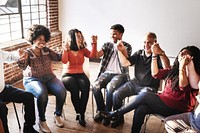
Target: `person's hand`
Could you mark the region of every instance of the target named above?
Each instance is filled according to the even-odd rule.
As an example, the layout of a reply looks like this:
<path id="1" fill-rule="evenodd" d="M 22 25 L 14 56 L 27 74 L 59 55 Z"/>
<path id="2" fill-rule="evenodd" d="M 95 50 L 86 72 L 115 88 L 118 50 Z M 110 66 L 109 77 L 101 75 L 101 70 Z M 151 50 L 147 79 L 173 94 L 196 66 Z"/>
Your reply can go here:
<path id="1" fill-rule="evenodd" d="M 26 49 L 19 49 L 17 50 L 19 55 L 19 60 L 24 60 L 28 58 L 28 53 L 24 50 Z"/>
<path id="2" fill-rule="evenodd" d="M 97 44 L 98 36 L 96 35 L 92 35 L 91 38 L 91 43 L 93 44 Z"/>
<path id="3" fill-rule="evenodd" d="M 117 49 L 120 51 L 124 51 L 125 49 L 125 47 L 122 41 L 123 40 L 119 40 L 118 42 L 117 40 Z"/>
<path id="4" fill-rule="evenodd" d="M 185 66 L 189 64 L 193 58 L 193 56 L 192 58 L 189 54 L 183 55 L 181 55 L 181 52 L 178 57 L 179 65 L 180 70 L 181 69 L 185 68 Z"/>
<path id="5" fill-rule="evenodd" d="M 151 47 L 151 50 L 154 55 L 158 55 L 162 54 L 163 51 L 160 47 L 158 43 L 154 43 Z"/>
<path id="6" fill-rule="evenodd" d="M 62 45 L 63 50 L 68 51 L 70 50 L 70 47 L 68 43 L 66 42 L 65 41 Z"/>

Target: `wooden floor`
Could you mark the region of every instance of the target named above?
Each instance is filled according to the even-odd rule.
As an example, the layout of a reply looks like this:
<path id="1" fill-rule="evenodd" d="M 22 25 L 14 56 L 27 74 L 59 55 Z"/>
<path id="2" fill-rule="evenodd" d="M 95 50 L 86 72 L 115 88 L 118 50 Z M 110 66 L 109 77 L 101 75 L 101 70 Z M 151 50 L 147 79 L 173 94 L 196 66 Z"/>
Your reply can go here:
<path id="1" fill-rule="evenodd" d="M 90 95 L 86 112 L 85 117 L 87 123 L 85 127 L 80 126 L 76 120 L 75 119 L 76 115 L 70 99 L 70 95 L 71 94 L 67 93 L 66 103 L 64 106 L 64 115 L 65 113 L 64 127 L 62 128 L 57 128 L 53 120 L 53 116 L 55 109 L 55 97 L 53 96 L 49 96 L 49 101 L 47 107 L 46 113 L 47 123 L 53 133 L 89 133 L 87 132 L 96 133 L 102 133 L 106 132 L 113 133 L 130 133 L 131 129 L 133 115 L 133 111 L 126 114 L 125 115 L 125 123 L 116 128 L 107 127 L 101 124 L 102 123 L 97 123 L 93 121 L 92 104 L 92 94 L 90 91 Z M 7 105 L 9 109 L 8 120 L 9 127 L 10 133 L 22 133 L 24 118 L 23 120 L 22 108 L 22 104 L 16 104 L 18 113 L 20 120 L 20 124 L 22 125 L 22 129 L 20 130 L 18 126 L 17 122 L 12 103 L 11 103 Z M 148 122 L 147 126 L 146 133 L 161 133 L 163 128 L 163 125 L 158 118 L 152 116 Z M 98 63 L 90 62 L 89 64 L 90 78 L 91 82 L 94 82 L 95 79 L 98 71 Z M 55 70 L 56 75 L 60 78 L 61 74 L 62 66 L 59 62 L 59 64 L 56 64 L 54 68 Z M 38 120 L 38 116 L 37 109 L 36 110 L 36 124 L 34 127 L 40 132 L 41 132 L 37 124 Z M 21 87 L 21 83 L 17 84 L 15 85 Z M 96 111 L 96 104 L 95 106 L 94 104 L 95 109 Z M 94 103 L 95 104 L 95 100 Z"/>

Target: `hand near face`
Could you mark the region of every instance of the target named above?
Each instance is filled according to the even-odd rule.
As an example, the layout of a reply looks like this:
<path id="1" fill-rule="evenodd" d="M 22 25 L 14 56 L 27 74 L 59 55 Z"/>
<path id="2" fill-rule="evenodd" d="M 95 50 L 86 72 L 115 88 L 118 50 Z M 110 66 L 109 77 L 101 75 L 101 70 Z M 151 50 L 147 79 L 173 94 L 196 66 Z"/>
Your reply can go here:
<path id="1" fill-rule="evenodd" d="M 117 43 L 117 49 L 120 51 L 124 51 L 125 49 L 125 47 L 122 41 L 123 40 L 119 40 Z"/>
<path id="2" fill-rule="evenodd" d="M 179 64 L 179 68 L 183 68 L 190 63 L 193 58 L 194 57 L 192 57 L 188 54 L 183 55 L 181 51 L 178 57 Z"/>
<path id="3" fill-rule="evenodd" d="M 63 43 L 62 47 L 65 51 L 69 51 L 70 49 L 70 47 L 68 43 L 66 42 L 67 43 Z"/>
<path id="4" fill-rule="evenodd" d="M 97 44 L 98 36 L 96 35 L 92 35 L 91 38 L 91 43 L 93 44 Z"/>
<path id="5" fill-rule="evenodd" d="M 19 60 L 24 60 L 28 58 L 28 53 L 24 50 L 26 49 L 19 49 L 17 50 L 19 55 Z"/>
<path id="6" fill-rule="evenodd" d="M 158 43 L 154 43 L 151 47 L 152 54 L 153 53 L 156 55 L 158 55 L 162 53 L 163 51 L 160 47 Z"/>

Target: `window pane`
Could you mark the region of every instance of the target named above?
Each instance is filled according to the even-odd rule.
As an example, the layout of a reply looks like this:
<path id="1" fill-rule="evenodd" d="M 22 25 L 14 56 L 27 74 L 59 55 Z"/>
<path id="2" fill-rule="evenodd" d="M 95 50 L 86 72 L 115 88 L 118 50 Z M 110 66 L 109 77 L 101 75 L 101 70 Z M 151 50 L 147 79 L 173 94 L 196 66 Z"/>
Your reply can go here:
<path id="1" fill-rule="evenodd" d="M 18 13 L 19 9 L 18 11 L 18 0 L 0 0 L 0 12 L 1 10 L 0 14 L 2 15 L 5 14 L 3 15 L 9 14 Z"/>
<path id="2" fill-rule="evenodd" d="M 21 4 L 24 5 L 29 5 L 29 3 L 30 5 L 29 0 L 21 0 Z"/>
<path id="3" fill-rule="evenodd" d="M 13 32 L 12 33 L 12 40 L 18 39 L 22 37 L 21 35 L 21 31 L 15 31 Z"/>
<path id="4" fill-rule="evenodd" d="M 10 33 L 3 33 L 5 34 L 0 34 L 0 43 L 6 42 L 11 40 L 11 38 Z"/>

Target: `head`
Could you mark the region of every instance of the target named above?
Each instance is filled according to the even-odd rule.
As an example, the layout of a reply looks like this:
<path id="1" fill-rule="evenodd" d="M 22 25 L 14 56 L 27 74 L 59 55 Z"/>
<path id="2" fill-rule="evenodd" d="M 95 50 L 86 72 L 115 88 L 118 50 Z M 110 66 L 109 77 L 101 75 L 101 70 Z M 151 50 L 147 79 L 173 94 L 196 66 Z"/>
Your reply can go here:
<path id="1" fill-rule="evenodd" d="M 184 56 L 186 55 L 189 56 L 193 57 L 192 61 L 193 60 L 196 73 L 200 76 L 200 50 L 198 47 L 194 46 L 187 46 L 183 48 L 182 48 L 179 53 L 175 60 L 170 73 L 169 74 L 167 79 L 172 79 L 172 82 L 173 80 L 175 86 L 172 88 L 176 88 L 174 89 L 178 88 L 178 81 L 177 79 L 179 78 L 177 78 L 179 74 L 179 59 Z"/>
<path id="2" fill-rule="evenodd" d="M 112 26 L 111 25 L 110 31 L 111 31 L 110 35 L 111 33 L 111 38 L 115 44 L 116 43 L 117 43 L 118 40 L 121 40 L 124 32 L 125 31 L 123 26 L 120 24 L 116 24 Z"/>
<path id="3" fill-rule="evenodd" d="M 145 51 L 147 54 L 151 54 L 152 53 L 151 48 L 152 45 L 157 42 L 157 38 L 156 34 L 152 32 L 147 32 L 149 33 L 145 33 L 147 34 L 145 35 L 143 40 L 144 42 L 144 47 Z"/>
<path id="4" fill-rule="evenodd" d="M 68 33 L 67 38 L 67 42 L 70 47 L 70 50 L 77 51 L 80 49 L 85 48 L 86 46 L 86 41 L 85 43 L 84 38 L 82 32 L 77 29 L 71 29 Z"/>
<path id="5" fill-rule="evenodd" d="M 34 24 L 36 25 L 32 25 L 28 30 L 27 39 L 32 45 L 35 45 L 40 48 L 45 47 L 47 42 L 50 41 L 51 35 L 51 34 L 48 28 L 42 25 L 40 25 Z"/>

